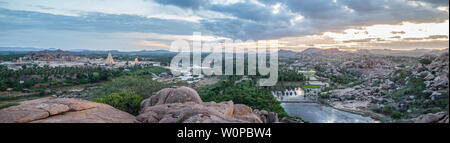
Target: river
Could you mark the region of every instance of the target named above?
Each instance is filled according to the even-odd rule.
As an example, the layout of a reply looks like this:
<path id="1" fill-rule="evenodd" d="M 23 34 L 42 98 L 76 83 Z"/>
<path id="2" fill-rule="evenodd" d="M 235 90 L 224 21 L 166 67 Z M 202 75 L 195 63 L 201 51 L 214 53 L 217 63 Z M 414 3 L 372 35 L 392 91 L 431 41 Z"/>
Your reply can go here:
<path id="1" fill-rule="evenodd" d="M 282 103 L 281 105 L 287 113 L 291 116 L 295 116 L 300 117 L 305 120 L 311 123 L 372 123 L 376 121 L 371 118 L 348 112 L 338 110 L 329 106 L 316 103 Z M 300 88 L 299 91 L 295 91 L 300 94 L 298 95 L 300 96 L 285 97 L 284 100 L 305 100 L 305 98 L 302 90 Z"/>

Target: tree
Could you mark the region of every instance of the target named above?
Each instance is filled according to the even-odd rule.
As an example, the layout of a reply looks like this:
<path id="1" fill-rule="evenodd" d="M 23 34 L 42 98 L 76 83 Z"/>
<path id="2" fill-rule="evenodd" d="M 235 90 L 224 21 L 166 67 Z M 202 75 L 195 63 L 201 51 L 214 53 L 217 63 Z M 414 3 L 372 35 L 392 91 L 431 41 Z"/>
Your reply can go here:
<path id="1" fill-rule="evenodd" d="M 4 91 L 8 88 L 6 82 L 2 80 L 1 82 L 0 80 L 0 91 Z"/>
<path id="2" fill-rule="evenodd" d="M 139 115 L 140 103 L 143 99 L 143 97 L 134 93 L 135 92 L 128 92 L 122 91 L 124 92 L 117 93 L 113 93 L 105 97 L 101 98 L 96 98 L 92 100 L 95 102 L 104 103 L 112 106 L 118 109 L 129 113 L 135 115 Z"/>
<path id="3" fill-rule="evenodd" d="M 421 63 L 425 65 L 431 64 L 433 62 L 431 61 L 433 60 L 424 58 L 419 60 L 420 62 Z"/>

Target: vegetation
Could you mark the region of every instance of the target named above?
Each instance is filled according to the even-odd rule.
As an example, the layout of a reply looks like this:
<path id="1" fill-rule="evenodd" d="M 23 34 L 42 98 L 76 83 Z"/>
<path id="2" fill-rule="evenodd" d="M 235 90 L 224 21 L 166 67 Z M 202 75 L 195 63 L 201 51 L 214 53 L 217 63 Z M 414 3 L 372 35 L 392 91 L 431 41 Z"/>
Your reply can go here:
<path id="1" fill-rule="evenodd" d="M 413 77 L 402 87 L 392 92 L 392 96 L 395 101 L 400 102 L 407 100 L 411 96 L 415 98 L 412 102 L 408 102 L 406 106 L 408 106 L 409 114 L 405 111 L 391 111 L 389 115 L 404 118 L 408 115 L 412 116 L 424 114 L 429 113 L 435 113 L 443 111 L 448 112 L 449 106 L 449 101 L 448 88 L 446 91 L 442 92 L 440 96 L 432 97 L 435 99 L 431 99 L 430 93 L 426 93 L 422 92 L 426 89 L 424 82 L 424 77 L 427 75 L 425 74 L 418 77 Z M 385 109 L 388 110 L 390 109 Z"/>
<path id="2" fill-rule="evenodd" d="M 424 82 L 424 77 L 427 75 L 422 75 L 422 76 L 415 78 L 411 78 L 407 84 L 403 87 L 397 90 L 392 93 L 394 99 L 399 100 L 401 99 L 401 97 L 412 95 L 416 96 L 416 98 L 426 98 L 426 94 L 422 91 L 426 89 Z"/>
<path id="3" fill-rule="evenodd" d="M 329 74 L 325 73 L 326 69 L 323 67 L 319 66 L 315 66 L 316 71 L 316 75 L 320 77 L 322 77 L 329 78 L 332 82 L 332 83 L 344 85 L 351 84 L 358 81 L 358 79 L 355 74 L 346 70 L 340 70 L 340 73 L 342 73 L 342 75 Z"/>
<path id="4" fill-rule="evenodd" d="M 101 84 L 99 88 L 88 91 L 88 99 L 103 97 L 107 96 L 113 93 L 129 92 L 133 92 L 145 98 L 150 97 L 154 93 L 164 88 L 165 88 L 177 85 L 180 86 L 180 85 L 184 85 L 186 83 L 175 83 L 177 84 L 169 83 L 163 83 L 152 80 L 152 76 L 150 75 L 127 75 L 119 77 L 118 77 L 106 82 L 102 84 Z"/>
<path id="5" fill-rule="evenodd" d="M 26 52 L 12 52 L 0 51 L 0 62 L 3 61 L 12 61 L 17 59 L 26 55 Z"/>
<path id="6" fill-rule="evenodd" d="M 16 102 L 9 102 L 11 103 L 0 104 L 0 109 L 7 108 L 12 106 L 16 106 L 20 104 Z"/>
<path id="7" fill-rule="evenodd" d="M 431 64 L 432 63 L 432 59 L 423 58 L 419 60 L 419 62 L 425 65 Z"/>
<path id="8" fill-rule="evenodd" d="M 409 74 L 403 69 L 398 69 L 400 70 L 397 70 L 392 74 L 396 75 L 392 77 L 391 80 L 392 81 L 399 81 L 397 82 L 405 81 L 406 77 L 408 77 Z"/>
<path id="9" fill-rule="evenodd" d="M 25 88 L 31 88 L 35 85 L 40 83 L 59 82 L 59 85 L 74 85 L 90 83 L 94 83 L 107 80 L 111 78 L 120 76 L 123 72 L 120 70 L 115 70 L 107 69 L 99 67 L 52 67 L 46 66 L 40 67 L 36 65 L 29 67 L 24 66 L 23 68 L 15 71 L 9 69 L 5 66 L 0 65 L 0 91 L 4 91 L 8 88 L 12 88 L 16 91 L 19 91 Z M 22 83 L 18 81 L 24 81 Z"/>
<path id="10" fill-rule="evenodd" d="M 304 86 L 304 88 L 320 88 L 322 86 L 318 85 L 308 85 Z"/>
<path id="11" fill-rule="evenodd" d="M 305 77 L 302 73 L 299 73 L 295 71 L 287 70 L 280 70 L 278 76 L 278 80 L 281 81 L 305 81 L 306 78 Z"/>
<path id="12" fill-rule="evenodd" d="M 151 66 L 153 67 L 148 67 L 143 69 L 139 69 L 130 73 L 130 75 L 151 75 L 152 73 L 158 75 L 165 72 L 170 72 L 170 70 L 165 68 L 159 67 L 155 67 Z"/>
<path id="13" fill-rule="evenodd" d="M 227 78 L 215 84 L 199 88 L 197 90 L 203 101 L 207 102 L 212 101 L 219 102 L 232 100 L 236 104 L 244 104 L 249 106 L 254 109 L 265 110 L 278 113 L 280 118 L 288 116 L 284 109 L 280 106 L 280 102 L 279 102 L 272 96 L 268 90 L 261 88 L 257 88 L 255 80 L 247 81 L 242 81 L 238 83 L 234 83 L 239 79 L 232 76 Z"/>
<path id="14" fill-rule="evenodd" d="M 35 65 L 31 67 L 24 66 L 24 68 L 15 71 L 9 69 L 5 66 L 0 65 L 0 91 L 4 91 L 8 88 L 13 88 L 14 91 L 20 91 L 26 88 L 38 88 L 40 84 L 46 83 L 50 83 L 46 86 L 58 85 L 56 86 L 69 86 L 92 83 L 96 83 L 109 80 L 115 77 L 118 77 L 124 75 L 151 75 L 151 73 L 158 74 L 165 72 L 169 72 L 171 70 L 160 67 L 150 67 L 132 66 L 124 68 L 114 69 L 110 69 L 99 67 L 49 67 L 47 66 L 39 67 Z M 126 72 L 125 69 L 127 69 L 131 72 Z"/>
<path id="15" fill-rule="evenodd" d="M 126 91 L 118 93 L 113 93 L 107 96 L 100 98 L 95 98 L 91 101 L 102 103 L 104 103 L 110 105 L 117 109 L 127 112 L 133 115 L 137 115 L 139 114 L 140 106 L 140 102 L 144 99 L 143 97 L 132 92 L 124 92 Z"/>
<path id="16" fill-rule="evenodd" d="M 0 96 L 0 101 L 5 101 L 18 100 L 25 99 L 40 98 L 46 96 L 46 95 L 41 92 L 39 93 L 34 93 L 26 95 L 16 96 Z"/>
<path id="17" fill-rule="evenodd" d="M 389 104 L 383 107 L 385 108 L 382 109 L 382 113 L 383 113 L 387 115 L 389 115 L 394 119 L 399 119 L 405 117 L 405 115 L 401 113 L 401 112 L 396 109 L 394 105 Z"/>

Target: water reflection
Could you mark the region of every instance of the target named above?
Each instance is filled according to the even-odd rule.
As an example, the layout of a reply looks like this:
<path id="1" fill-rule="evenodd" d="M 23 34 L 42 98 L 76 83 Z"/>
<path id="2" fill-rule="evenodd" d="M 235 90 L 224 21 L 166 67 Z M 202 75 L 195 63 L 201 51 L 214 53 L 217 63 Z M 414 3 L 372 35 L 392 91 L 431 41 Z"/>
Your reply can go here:
<path id="1" fill-rule="evenodd" d="M 303 118 L 303 119 L 312 123 L 367 123 L 376 122 L 372 118 L 359 115 L 335 109 L 334 108 L 323 105 L 316 103 L 282 103 L 281 105 L 289 115 L 293 116 L 297 116 Z"/>
<path id="2" fill-rule="evenodd" d="M 277 100 L 284 102 L 281 105 L 289 115 L 293 116 L 297 116 L 302 118 L 307 121 L 314 123 L 365 123 L 376 122 L 372 118 L 359 115 L 343 111 L 324 105 L 317 103 L 309 103 L 316 101 L 315 96 L 310 95 L 306 96 L 305 91 L 300 88 L 293 89 L 285 89 L 285 91 L 272 91 L 273 96 L 275 96 Z"/>

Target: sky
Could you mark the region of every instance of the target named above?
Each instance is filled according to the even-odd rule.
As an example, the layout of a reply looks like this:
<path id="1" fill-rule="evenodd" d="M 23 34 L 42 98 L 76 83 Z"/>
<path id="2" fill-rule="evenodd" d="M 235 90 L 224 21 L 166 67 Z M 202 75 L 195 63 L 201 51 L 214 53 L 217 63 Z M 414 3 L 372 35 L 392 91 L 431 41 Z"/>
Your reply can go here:
<path id="1" fill-rule="evenodd" d="M 443 49 L 449 47 L 449 0 L 129 0 L 125 1 L 121 0 L 0 0 L 0 47 L 19 47 L 56 48 L 66 50 L 74 49 L 130 51 L 168 49 L 172 41 L 180 39 L 191 40 L 193 32 L 201 32 L 204 41 L 240 40 L 278 40 L 280 48 L 290 50 L 302 50 L 308 48 L 372 49 Z"/>

